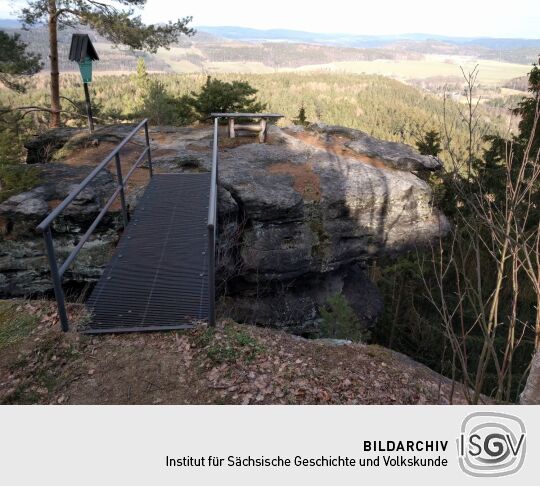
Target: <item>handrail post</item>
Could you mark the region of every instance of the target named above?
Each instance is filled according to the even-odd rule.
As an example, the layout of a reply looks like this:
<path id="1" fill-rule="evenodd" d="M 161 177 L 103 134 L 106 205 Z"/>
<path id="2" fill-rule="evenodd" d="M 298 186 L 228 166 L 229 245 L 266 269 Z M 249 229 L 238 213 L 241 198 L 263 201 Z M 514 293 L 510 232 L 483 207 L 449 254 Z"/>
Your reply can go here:
<path id="1" fill-rule="evenodd" d="M 215 320 L 215 228 L 212 226 L 208 226 L 209 250 L 208 278 L 209 288 L 208 287 L 209 294 L 209 326 L 214 327 L 216 323 Z"/>
<path id="2" fill-rule="evenodd" d="M 145 134 L 146 146 L 148 150 L 147 153 L 147 158 L 149 166 L 150 176 L 151 177 L 153 177 L 153 165 L 152 161 L 150 144 L 149 135 L 148 123 L 147 120 L 144 126 Z"/>
<path id="3" fill-rule="evenodd" d="M 46 249 L 51 271 L 54 292 L 58 307 L 58 311 L 61 324 L 62 331 L 67 332 L 69 329 L 69 322 L 66 310 L 64 293 L 62 288 L 61 279 L 57 264 L 51 230 L 49 225 L 44 232 L 44 237 Z"/>
<path id="4" fill-rule="evenodd" d="M 121 166 L 121 162 L 119 153 L 116 153 L 115 155 L 116 173 L 117 171 L 118 184 L 120 191 L 120 196 L 122 211 L 124 225 L 124 229 L 126 228 L 129 222 L 129 218 L 125 196 L 124 183 Z"/>
<path id="5" fill-rule="evenodd" d="M 219 124 L 219 117 L 214 118 L 214 130 L 212 156 L 212 167 L 210 193 L 209 208 L 208 233 L 208 284 L 209 306 L 209 326 L 214 327 L 216 323 L 215 300 L 215 263 L 216 243 L 217 221 L 217 202 L 218 148 Z"/>

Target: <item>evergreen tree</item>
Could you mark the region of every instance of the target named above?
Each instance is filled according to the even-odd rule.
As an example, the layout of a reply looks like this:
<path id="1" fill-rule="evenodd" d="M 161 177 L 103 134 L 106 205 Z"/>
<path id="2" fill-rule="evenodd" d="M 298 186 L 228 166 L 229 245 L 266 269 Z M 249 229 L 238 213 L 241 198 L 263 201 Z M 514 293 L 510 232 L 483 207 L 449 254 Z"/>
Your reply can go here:
<path id="1" fill-rule="evenodd" d="M 23 84 L 21 82 L 21 76 L 34 74 L 40 70 L 41 66 L 40 57 L 36 55 L 27 52 L 27 45 L 23 42 L 19 40 L 19 35 L 15 33 L 12 37 L 3 31 L 0 31 L 0 83 L 10 89 L 21 92 L 25 91 Z"/>
<path id="2" fill-rule="evenodd" d="M 192 19 L 188 17 L 163 25 L 145 25 L 139 16 L 135 15 L 134 7 L 141 8 L 146 4 L 146 0 L 113 0 L 106 2 L 100 2 L 92 0 L 27 0 L 28 5 L 21 10 L 21 18 L 25 27 L 41 23 L 47 24 L 49 32 L 50 64 L 51 83 L 50 88 L 51 103 L 50 110 L 51 115 L 50 124 L 54 128 L 60 125 L 60 93 L 58 47 L 58 29 L 63 26 L 86 25 L 92 28 L 115 44 L 124 44 L 134 49 L 155 52 L 161 47 L 167 47 L 176 40 L 180 34 L 192 35 L 195 31 L 187 26 Z"/>
<path id="3" fill-rule="evenodd" d="M 175 97 L 168 93 L 163 82 L 159 80 L 149 80 L 146 85 L 146 90 L 142 98 L 142 115 L 150 121 L 150 123 L 157 125 L 186 125 L 192 123 L 195 119 L 190 101 L 186 95 L 179 97 Z"/>
<path id="4" fill-rule="evenodd" d="M 532 137 L 532 142 L 530 154 L 530 158 L 535 158 L 540 148 L 540 123 L 537 124 L 534 134 L 532 133 L 535 121 L 536 114 L 540 101 L 540 68 L 536 65 L 534 65 L 529 75 L 528 84 L 531 95 L 523 97 L 517 108 L 513 110 L 514 115 L 520 117 L 520 121 L 518 125 L 519 132 L 509 140 L 496 136 L 492 136 L 487 139 L 491 144 L 485 155 L 486 162 L 489 164 L 496 164 L 503 160 L 505 156 L 508 144 L 511 143 L 515 154 L 518 159 L 523 156 L 525 148 Z"/>
<path id="5" fill-rule="evenodd" d="M 523 163 L 526 149 L 531 140 L 529 159 L 534 159 L 539 156 L 540 148 L 540 120 L 538 120 L 533 134 L 533 130 L 538 109 L 540 105 L 540 68 L 534 64 L 528 79 L 530 96 L 523 97 L 517 108 L 513 110 L 515 115 L 520 117 L 517 134 L 510 139 L 506 139 L 499 136 L 492 136 L 486 137 L 486 141 L 490 142 L 489 148 L 485 151 L 483 160 L 477 161 L 476 168 L 483 183 L 496 197 L 503 194 L 506 189 L 506 165 L 508 156 L 512 152 L 512 170 L 516 175 Z M 540 198 L 540 189 L 536 183 L 537 189 L 536 193 Z"/>
<path id="6" fill-rule="evenodd" d="M 360 342 L 367 336 L 367 332 L 362 327 L 353 309 L 343 294 L 339 293 L 328 297 L 326 305 L 320 309 L 321 321 L 320 328 L 322 337 L 336 339 L 345 339 Z"/>
<path id="7" fill-rule="evenodd" d="M 538 65 L 534 65 L 529 75 L 528 84 L 528 90 L 532 95 L 528 97 L 524 97 L 515 110 L 514 114 L 520 116 L 519 133 L 515 140 L 524 148 L 531 137 L 535 121 L 536 113 L 539 105 L 540 95 L 540 69 Z M 533 159 L 537 155 L 540 149 L 540 123 L 537 123 L 532 141 L 531 151 L 530 155 Z"/>
<path id="8" fill-rule="evenodd" d="M 299 110 L 299 112 L 297 118 L 293 120 L 293 124 L 298 125 L 306 126 L 310 123 L 307 120 L 305 108 L 303 102 Z"/>
<path id="9" fill-rule="evenodd" d="M 200 93 L 191 92 L 191 103 L 193 107 L 198 113 L 201 120 L 206 119 L 212 112 L 259 112 L 264 110 L 266 106 L 253 98 L 258 91 L 246 82 L 240 81 L 225 82 L 208 76 L 205 84 Z"/>
<path id="10" fill-rule="evenodd" d="M 440 135 L 437 131 L 431 130 L 426 132 L 421 140 L 418 140 L 416 143 L 417 148 L 422 155 L 438 156 L 442 149 L 441 146 L 441 140 Z"/>
<path id="11" fill-rule="evenodd" d="M 136 81 L 138 89 L 142 91 L 146 90 L 148 88 L 149 80 L 148 71 L 147 73 L 146 64 L 144 58 L 140 57 L 137 61 L 136 76 Z"/>

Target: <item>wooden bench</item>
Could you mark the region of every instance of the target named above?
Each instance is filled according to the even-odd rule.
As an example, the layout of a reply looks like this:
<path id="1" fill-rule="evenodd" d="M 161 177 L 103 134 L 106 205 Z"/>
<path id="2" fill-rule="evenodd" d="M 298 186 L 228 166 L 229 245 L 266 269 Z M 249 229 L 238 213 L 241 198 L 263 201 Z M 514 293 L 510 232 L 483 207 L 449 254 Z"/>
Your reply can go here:
<path id="1" fill-rule="evenodd" d="M 268 121 L 272 120 L 276 120 L 283 117 L 285 115 L 269 113 L 212 113 L 211 117 L 217 118 L 215 117 L 226 118 L 228 121 L 228 136 L 235 139 L 237 131 L 245 131 L 259 133 L 259 142 L 263 144 L 266 140 Z M 244 122 L 240 123 L 236 121 L 241 119 L 249 119 L 258 120 L 258 122 L 254 122 L 248 123 Z"/>

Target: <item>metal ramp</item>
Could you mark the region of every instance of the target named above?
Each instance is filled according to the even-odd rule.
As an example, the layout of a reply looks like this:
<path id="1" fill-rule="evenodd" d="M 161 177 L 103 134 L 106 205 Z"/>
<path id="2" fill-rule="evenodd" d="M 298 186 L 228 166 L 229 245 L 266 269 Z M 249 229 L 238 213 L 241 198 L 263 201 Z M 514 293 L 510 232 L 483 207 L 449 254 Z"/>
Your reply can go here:
<path id="1" fill-rule="evenodd" d="M 91 321 L 82 332 L 91 333 L 146 331 L 189 328 L 199 321 L 207 321 L 209 317 L 208 266 L 208 209 L 211 178 L 211 173 L 184 173 L 180 174 L 155 174 L 139 202 L 110 262 L 86 303 L 91 315 Z"/>
<path id="2" fill-rule="evenodd" d="M 86 333 L 108 333 L 192 328 L 198 321 L 207 321 L 210 326 L 215 326 L 215 266 L 217 223 L 218 136 L 219 118 L 215 117 L 214 122 L 211 173 L 195 173 L 154 174 L 147 119 L 140 122 L 38 226 L 37 230 L 43 233 L 61 327 L 66 333 L 69 329 L 69 318 L 62 283 L 64 275 L 116 200 L 120 199 L 124 231 L 112 258 L 86 304 L 91 314 L 90 322 L 79 329 Z M 57 220 L 68 206 L 73 203 L 93 180 L 114 161 L 117 186 L 86 231 L 78 240 L 71 253 L 61 263 L 57 259 L 54 237 Z M 150 181 L 131 218 L 126 203 L 125 188 L 130 177 L 144 160 L 148 162 Z M 127 143 L 133 143 L 144 129 L 143 150 L 126 175 L 122 175 L 121 152 Z"/>

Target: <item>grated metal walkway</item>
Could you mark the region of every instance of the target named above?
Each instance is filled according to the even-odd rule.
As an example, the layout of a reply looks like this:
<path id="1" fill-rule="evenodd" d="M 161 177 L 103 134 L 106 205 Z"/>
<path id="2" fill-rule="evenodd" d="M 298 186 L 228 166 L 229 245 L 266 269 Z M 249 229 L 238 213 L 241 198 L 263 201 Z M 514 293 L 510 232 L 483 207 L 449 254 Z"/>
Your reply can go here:
<path id="1" fill-rule="evenodd" d="M 209 312 L 208 279 L 208 238 L 207 221 L 211 173 L 185 173 L 181 174 L 156 174 L 151 180 L 135 211 L 131 220 L 122 237 L 110 262 L 87 302 L 92 318 L 84 332 L 93 333 L 145 331 L 190 328 L 197 320 L 207 320 Z"/>

